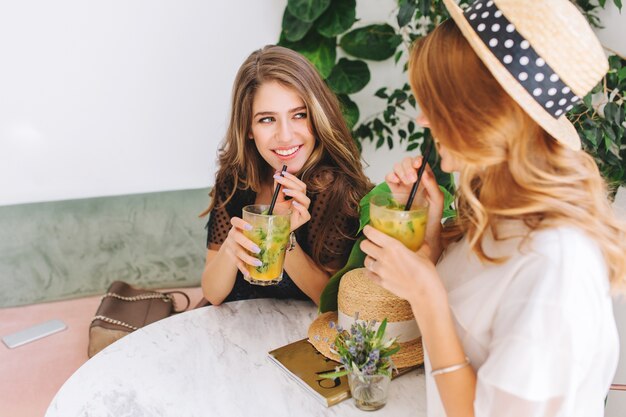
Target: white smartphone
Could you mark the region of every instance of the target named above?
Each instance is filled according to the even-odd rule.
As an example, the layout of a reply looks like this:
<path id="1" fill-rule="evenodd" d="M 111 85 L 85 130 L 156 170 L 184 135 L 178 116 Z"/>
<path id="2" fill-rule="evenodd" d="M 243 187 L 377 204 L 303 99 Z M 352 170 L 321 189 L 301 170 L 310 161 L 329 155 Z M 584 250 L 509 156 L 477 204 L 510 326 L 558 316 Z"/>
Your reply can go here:
<path id="1" fill-rule="evenodd" d="M 2 339 L 5 345 L 9 348 L 14 348 L 64 330 L 67 328 L 66 324 L 62 321 L 57 319 L 53 319 L 5 336 Z"/>

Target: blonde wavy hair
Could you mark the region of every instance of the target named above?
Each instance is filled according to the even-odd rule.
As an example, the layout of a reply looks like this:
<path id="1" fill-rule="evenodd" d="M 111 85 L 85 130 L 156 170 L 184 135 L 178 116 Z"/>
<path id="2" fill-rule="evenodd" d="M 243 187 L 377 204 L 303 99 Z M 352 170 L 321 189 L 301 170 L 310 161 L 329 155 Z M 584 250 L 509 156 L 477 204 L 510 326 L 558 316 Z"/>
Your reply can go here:
<path id="1" fill-rule="evenodd" d="M 626 225 L 617 219 L 607 197 L 606 185 L 592 157 L 583 151 L 573 151 L 560 144 L 527 115 L 522 109 L 503 89 L 476 55 L 454 22 L 450 19 L 437 27 L 430 35 L 417 42 L 412 49 L 409 65 L 410 81 L 418 103 L 430 122 L 433 135 L 451 154 L 464 163 L 458 186 L 457 199 L 458 218 L 444 229 L 444 242 L 455 241 L 466 235 L 473 251 L 483 261 L 500 263 L 506 259 L 490 257 L 483 249 L 482 242 L 486 232 L 501 219 L 513 218 L 523 220 L 531 231 L 561 225 L 570 225 L 580 228 L 597 241 L 606 261 L 610 280 L 614 287 L 624 287 L 626 283 Z"/>

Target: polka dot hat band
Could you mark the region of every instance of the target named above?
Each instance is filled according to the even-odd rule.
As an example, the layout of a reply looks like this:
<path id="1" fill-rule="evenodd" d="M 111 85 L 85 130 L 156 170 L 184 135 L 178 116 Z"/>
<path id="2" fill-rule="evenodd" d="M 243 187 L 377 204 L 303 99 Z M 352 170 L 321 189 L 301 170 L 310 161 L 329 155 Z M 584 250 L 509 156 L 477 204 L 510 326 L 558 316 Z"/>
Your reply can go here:
<path id="1" fill-rule="evenodd" d="M 601 80 L 608 69 L 608 63 L 602 48 L 584 17 L 569 0 L 477 0 L 463 11 L 454 0 L 443 0 L 455 22 L 476 53 L 511 97 L 540 125 L 557 140 L 573 149 L 580 149 L 580 137 L 564 115 Z"/>
<path id="2" fill-rule="evenodd" d="M 537 53 L 526 39 L 518 32 L 513 24 L 509 22 L 493 1 L 479 0 L 465 10 L 464 15 L 478 35 L 491 51 L 508 70 L 548 113 L 557 118 L 567 111 L 571 110 L 573 106 L 579 99 L 546 62 Z"/>

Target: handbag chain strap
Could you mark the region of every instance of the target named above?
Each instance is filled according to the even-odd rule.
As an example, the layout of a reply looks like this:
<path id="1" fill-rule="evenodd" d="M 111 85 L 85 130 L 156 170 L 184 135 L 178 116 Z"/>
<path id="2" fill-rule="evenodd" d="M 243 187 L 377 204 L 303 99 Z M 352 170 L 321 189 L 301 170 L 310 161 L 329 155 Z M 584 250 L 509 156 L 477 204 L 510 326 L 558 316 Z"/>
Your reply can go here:
<path id="1" fill-rule="evenodd" d="M 172 302 L 175 310 L 175 303 L 173 298 L 170 294 L 152 293 L 146 293 L 133 296 L 123 296 L 117 293 L 107 292 L 102 296 L 102 300 L 108 297 L 118 299 L 118 300 L 132 302 L 153 299 L 160 299 L 166 302 Z M 101 315 L 97 315 L 92 319 L 92 323 L 97 320 L 100 320 L 112 324 L 127 328 L 133 331 L 139 328 L 126 322 Z"/>
<path id="2" fill-rule="evenodd" d="M 108 323 L 125 327 L 133 331 L 138 329 L 138 327 L 134 326 L 131 325 L 125 322 L 100 315 L 96 315 L 92 320 L 93 324 L 93 321 L 100 320 Z"/>
<path id="3" fill-rule="evenodd" d="M 184 292 L 178 291 L 173 291 L 169 293 L 157 293 L 159 292 L 141 294 L 134 296 L 123 296 L 116 293 L 108 292 L 103 295 L 102 299 L 109 297 L 118 299 L 122 301 L 129 301 L 129 302 L 153 299 L 160 299 L 166 302 L 171 302 L 174 313 L 178 313 L 185 310 L 189 307 L 190 301 L 189 297 Z M 126 322 L 125 322 L 105 316 L 99 315 L 95 315 L 92 321 L 100 320 L 112 324 L 124 327 L 134 331 L 139 328 Z M 182 294 L 186 298 L 187 304 L 184 310 L 176 311 L 176 302 L 172 294 L 174 293 Z"/>
<path id="4" fill-rule="evenodd" d="M 190 300 L 189 296 L 185 293 L 181 291 L 172 291 L 167 293 L 162 293 L 156 292 L 140 294 L 135 296 L 123 296 L 116 293 L 108 292 L 103 295 L 102 299 L 109 297 L 118 299 L 124 301 L 138 301 L 152 299 L 160 299 L 166 302 L 171 302 L 174 313 L 178 313 L 184 311 L 188 308 L 190 304 Z M 173 294 L 181 294 L 186 299 L 187 303 L 186 307 L 181 310 L 177 310 L 176 305 L 177 307 L 176 301 Z"/>
<path id="5" fill-rule="evenodd" d="M 124 301 L 132 302 L 152 299 L 160 299 L 165 302 L 171 302 L 173 310 L 176 311 L 176 303 L 173 296 L 167 293 L 147 293 L 141 294 L 134 296 L 123 296 L 116 293 L 107 292 L 103 295 L 102 299 L 109 297 L 118 299 Z"/>
<path id="6" fill-rule="evenodd" d="M 124 296 L 114 293 L 109 292 L 103 295 L 102 299 L 109 297 L 118 299 L 124 301 L 138 301 L 152 299 L 161 299 L 166 302 L 172 302 L 174 301 L 172 296 L 168 294 L 156 293 L 149 293 L 141 294 L 134 296 Z"/>

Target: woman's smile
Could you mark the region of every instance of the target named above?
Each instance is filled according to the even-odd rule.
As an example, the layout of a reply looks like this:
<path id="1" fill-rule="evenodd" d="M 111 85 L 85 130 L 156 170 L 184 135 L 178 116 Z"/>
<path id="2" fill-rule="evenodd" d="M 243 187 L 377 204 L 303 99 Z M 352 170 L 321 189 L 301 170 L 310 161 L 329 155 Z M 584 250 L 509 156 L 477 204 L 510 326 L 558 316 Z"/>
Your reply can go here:
<path id="1" fill-rule="evenodd" d="M 273 149 L 273 152 L 277 154 L 280 159 L 285 160 L 290 159 L 296 156 L 299 150 L 301 149 L 302 145 L 295 145 L 297 146 L 287 147 L 282 147 Z"/>

